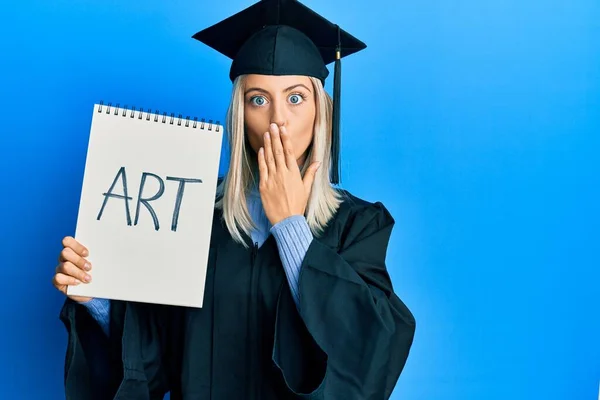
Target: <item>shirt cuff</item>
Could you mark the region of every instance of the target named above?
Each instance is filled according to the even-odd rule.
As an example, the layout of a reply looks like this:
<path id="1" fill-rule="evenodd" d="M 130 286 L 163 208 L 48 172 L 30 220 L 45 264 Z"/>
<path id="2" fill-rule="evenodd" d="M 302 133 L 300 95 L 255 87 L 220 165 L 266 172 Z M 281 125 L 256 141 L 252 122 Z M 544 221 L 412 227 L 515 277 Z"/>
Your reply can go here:
<path id="1" fill-rule="evenodd" d="M 83 302 L 78 302 L 87 309 L 90 314 L 98 323 L 101 327 L 105 334 L 109 335 L 110 315 L 110 299 L 92 298 L 91 300 Z"/>
<path id="2" fill-rule="evenodd" d="M 298 283 L 301 266 L 307 251 L 313 239 L 313 236 L 309 226 L 304 216 L 300 215 L 294 215 L 279 222 L 271 228 L 271 232 L 274 236 L 276 240 L 280 256 L 292 294 L 297 306 L 299 305 Z"/>

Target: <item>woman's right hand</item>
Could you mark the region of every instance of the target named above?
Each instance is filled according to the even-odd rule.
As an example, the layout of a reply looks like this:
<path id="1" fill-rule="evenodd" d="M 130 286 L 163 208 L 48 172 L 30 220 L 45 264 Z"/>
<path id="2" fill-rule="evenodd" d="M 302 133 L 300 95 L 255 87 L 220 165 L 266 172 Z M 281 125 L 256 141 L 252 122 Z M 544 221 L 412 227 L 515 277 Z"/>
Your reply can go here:
<path id="1" fill-rule="evenodd" d="M 59 263 L 52 281 L 54 286 L 65 295 L 67 295 L 67 286 L 71 286 L 78 285 L 82 283 L 88 283 L 92 280 L 89 272 L 91 269 L 91 264 L 84 258 L 89 255 L 89 251 L 72 237 L 68 236 L 62 240 L 63 248 L 58 258 Z M 91 297 L 73 296 L 67 296 L 77 302 L 86 302 L 92 299 Z"/>

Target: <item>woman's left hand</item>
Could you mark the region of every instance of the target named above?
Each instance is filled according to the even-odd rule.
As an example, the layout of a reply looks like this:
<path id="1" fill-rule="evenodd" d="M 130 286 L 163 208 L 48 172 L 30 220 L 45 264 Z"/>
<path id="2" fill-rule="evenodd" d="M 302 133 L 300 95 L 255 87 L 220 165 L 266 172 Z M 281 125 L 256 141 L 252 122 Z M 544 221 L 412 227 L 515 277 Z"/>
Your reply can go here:
<path id="1" fill-rule="evenodd" d="M 269 130 L 264 136 L 264 146 L 259 150 L 258 159 L 260 178 L 259 189 L 263 206 L 265 213 L 272 225 L 277 223 L 293 215 L 304 215 L 306 207 L 316 172 L 321 163 L 316 160 L 307 170 L 303 179 L 294 153 L 290 138 L 284 126 L 280 128 L 275 124 L 271 124 Z"/>

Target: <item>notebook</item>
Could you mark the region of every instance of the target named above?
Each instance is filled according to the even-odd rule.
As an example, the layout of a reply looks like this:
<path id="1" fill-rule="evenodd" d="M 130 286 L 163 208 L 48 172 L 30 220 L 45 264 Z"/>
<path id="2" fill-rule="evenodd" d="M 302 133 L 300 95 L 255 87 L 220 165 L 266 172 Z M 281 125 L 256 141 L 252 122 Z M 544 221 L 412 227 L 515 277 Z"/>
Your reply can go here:
<path id="1" fill-rule="evenodd" d="M 223 127 L 217 123 L 169 114 L 101 104 L 94 105 L 75 235 L 76 239 L 90 250 L 87 258 L 92 264 L 92 282 L 68 287 L 68 294 L 101 298 L 202 308 L 220 156 Z"/>

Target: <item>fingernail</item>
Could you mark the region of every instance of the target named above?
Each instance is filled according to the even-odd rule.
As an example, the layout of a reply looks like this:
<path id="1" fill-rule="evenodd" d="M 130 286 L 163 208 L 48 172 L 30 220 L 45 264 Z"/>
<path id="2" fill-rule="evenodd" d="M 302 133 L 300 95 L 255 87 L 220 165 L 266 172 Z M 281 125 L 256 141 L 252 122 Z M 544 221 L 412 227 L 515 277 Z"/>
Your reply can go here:
<path id="1" fill-rule="evenodd" d="M 274 129 L 277 128 L 277 124 L 276 123 L 272 123 L 271 122 L 270 127 Z"/>
<path id="2" fill-rule="evenodd" d="M 82 255 L 85 257 L 87 257 L 89 254 L 88 250 L 83 250 Z"/>
<path id="3" fill-rule="evenodd" d="M 266 132 L 264 136 L 265 136 L 266 139 L 269 139 L 270 137 L 270 133 L 268 132 Z"/>
<path id="4" fill-rule="evenodd" d="M 86 262 L 84 266 L 84 269 L 88 271 L 91 270 L 91 264 L 88 262 Z"/>
<path id="5" fill-rule="evenodd" d="M 85 281 L 88 282 L 92 281 L 91 280 L 91 276 L 90 275 L 86 275 L 85 277 Z"/>

